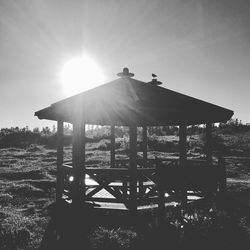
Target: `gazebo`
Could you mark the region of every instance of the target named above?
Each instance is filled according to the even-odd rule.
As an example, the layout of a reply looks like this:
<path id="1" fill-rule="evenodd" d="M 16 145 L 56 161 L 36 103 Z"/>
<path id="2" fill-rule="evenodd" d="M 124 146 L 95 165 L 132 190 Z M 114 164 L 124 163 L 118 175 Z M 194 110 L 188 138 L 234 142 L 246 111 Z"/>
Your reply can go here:
<path id="1" fill-rule="evenodd" d="M 137 210 L 149 207 L 149 204 L 157 204 L 160 195 L 164 201 L 162 194 L 163 188 L 170 191 L 180 190 L 185 194 L 190 189 L 203 189 L 202 183 L 207 177 L 208 182 L 213 182 L 213 189 L 218 191 L 218 185 L 222 186 L 218 178 L 211 177 L 215 182 L 210 180 L 209 173 L 217 174 L 206 169 L 217 169 L 212 160 L 212 123 L 225 122 L 232 117 L 233 111 L 218 106 L 159 86 L 159 82 L 155 79 L 148 83 L 133 79 L 134 74 L 130 73 L 128 69 L 124 67 L 123 72 L 118 73 L 119 78 L 95 88 L 57 102 L 35 113 L 38 118 L 57 121 L 58 144 L 57 153 L 57 176 L 56 195 L 57 199 L 66 198 L 75 205 L 80 201 L 89 201 L 97 203 L 102 207 L 106 208 L 110 207 L 128 210 L 133 212 Z M 154 161 L 147 158 L 147 130 L 148 126 L 179 126 L 179 161 L 169 167 L 169 162 L 165 164 L 157 159 Z M 95 168 L 87 166 L 85 159 L 85 124 L 111 126 L 111 141 L 110 168 Z M 187 125 L 206 124 L 206 159 L 204 164 L 205 168 L 196 163 L 188 160 L 186 151 L 187 135 Z M 115 153 L 115 126 L 129 126 L 129 158 L 128 167 L 121 165 L 118 169 Z M 72 162 L 63 162 L 63 132 L 64 122 L 73 124 L 73 135 Z M 137 127 L 142 127 L 143 146 L 142 159 L 138 159 L 137 150 Z M 184 181 L 189 178 L 189 180 L 200 179 L 200 187 L 190 185 L 190 181 Z M 157 171 L 157 166 L 161 166 L 162 172 L 155 175 Z M 105 190 L 107 195 L 97 195 L 101 190 Z M 86 176 L 90 177 L 93 181 L 86 181 Z M 192 177 L 197 172 L 196 177 Z"/>

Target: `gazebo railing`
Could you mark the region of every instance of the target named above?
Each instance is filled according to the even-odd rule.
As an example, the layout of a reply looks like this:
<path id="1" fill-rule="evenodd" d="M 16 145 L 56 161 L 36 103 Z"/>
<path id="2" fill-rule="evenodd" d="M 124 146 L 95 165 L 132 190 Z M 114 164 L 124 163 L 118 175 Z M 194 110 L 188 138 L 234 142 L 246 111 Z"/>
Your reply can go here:
<path id="1" fill-rule="evenodd" d="M 152 203 L 156 203 L 159 195 L 159 185 L 162 185 L 163 189 L 169 193 L 178 192 L 184 189 L 192 191 L 214 191 L 221 189 L 224 173 L 222 168 L 218 166 L 219 164 L 209 166 L 205 160 L 188 160 L 184 166 L 180 166 L 179 161 L 174 159 L 158 161 L 158 167 L 140 168 L 139 164 L 136 173 L 136 200 L 137 206 L 144 205 Z M 130 184 L 131 178 L 129 169 L 124 167 L 114 168 L 107 168 L 90 165 L 87 165 L 85 169 L 85 185 L 83 175 L 81 178 L 82 183 L 81 187 L 81 191 L 84 192 L 85 201 L 116 203 L 123 203 L 128 209 L 131 204 L 130 196 L 131 192 Z M 64 193 L 70 200 L 71 196 L 71 190 L 73 178 L 73 168 L 71 162 L 65 162 L 63 165 L 64 179 Z"/>
<path id="2" fill-rule="evenodd" d="M 164 187 L 165 190 L 170 191 L 172 190 L 179 191 L 184 189 L 188 191 L 209 192 L 223 191 L 225 188 L 226 177 L 225 168 L 225 164 L 223 158 L 220 158 L 217 163 L 212 163 L 211 165 L 205 160 L 187 160 L 183 167 L 178 164 L 174 165 L 171 164 L 167 165 L 160 164 L 157 168 L 157 182 Z"/>
<path id="3" fill-rule="evenodd" d="M 85 192 L 85 201 L 101 202 L 118 203 L 123 203 L 126 207 L 130 207 L 130 172 L 128 168 L 102 168 L 90 166 L 86 166 L 85 171 L 85 191 L 83 188 L 82 192 Z M 141 205 L 146 204 L 157 199 L 156 178 L 156 168 L 148 168 L 146 169 L 137 169 L 137 174 L 136 178 L 137 182 L 137 205 Z M 64 194 L 70 198 L 71 194 L 71 189 L 73 180 L 73 168 L 71 162 L 67 162 L 63 164 L 64 180 Z"/>

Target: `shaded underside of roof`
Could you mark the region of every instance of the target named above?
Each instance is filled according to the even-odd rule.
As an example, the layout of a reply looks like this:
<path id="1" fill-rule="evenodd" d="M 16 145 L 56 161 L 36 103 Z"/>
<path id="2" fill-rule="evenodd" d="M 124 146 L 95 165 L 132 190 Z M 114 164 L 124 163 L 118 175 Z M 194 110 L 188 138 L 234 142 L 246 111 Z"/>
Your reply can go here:
<path id="1" fill-rule="evenodd" d="M 160 125 L 201 124 L 212 122 L 225 122 L 232 117 L 233 111 L 203 101 L 162 87 L 153 85 L 149 83 L 142 82 L 132 78 L 120 78 L 118 79 L 77 95 L 68 98 L 53 104 L 46 108 L 36 112 L 35 114 L 39 119 L 58 120 L 73 123 L 78 121 L 82 121 L 88 124 L 111 125 L 128 125 L 135 124 L 139 126 L 147 125 L 152 126 Z"/>

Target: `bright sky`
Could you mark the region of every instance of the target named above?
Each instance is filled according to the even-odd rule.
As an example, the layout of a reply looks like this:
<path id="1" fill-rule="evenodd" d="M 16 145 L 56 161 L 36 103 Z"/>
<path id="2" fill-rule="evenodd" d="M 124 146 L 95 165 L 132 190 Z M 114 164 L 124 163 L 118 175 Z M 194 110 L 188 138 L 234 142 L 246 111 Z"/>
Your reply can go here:
<path id="1" fill-rule="evenodd" d="M 151 81 L 151 73 L 155 73 L 167 88 L 226 107 L 235 111 L 235 117 L 245 122 L 250 122 L 250 0 L 171 0 L 154 1 L 94 0 L 89 1 L 65 0 L 0 0 L 0 127 L 21 126 L 33 127 L 51 125 L 49 121 L 41 121 L 34 117 L 34 112 L 66 97 L 59 74 L 64 64 L 73 58 L 85 53 L 101 67 L 106 82 L 117 78 L 116 73 L 120 72 L 123 67 L 128 67 L 138 80 Z"/>

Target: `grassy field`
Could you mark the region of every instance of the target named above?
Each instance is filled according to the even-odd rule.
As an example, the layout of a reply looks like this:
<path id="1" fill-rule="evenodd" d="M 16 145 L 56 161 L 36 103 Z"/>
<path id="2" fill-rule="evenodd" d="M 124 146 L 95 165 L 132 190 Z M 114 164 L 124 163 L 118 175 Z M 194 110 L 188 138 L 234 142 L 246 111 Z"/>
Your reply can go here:
<path id="1" fill-rule="evenodd" d="M 243 134 L 223 135 L 218 142 L 226 154 L 227 180 L 228 195 L 223 201 L 217 200 L 199 202 L 186 208 L 174 207 L 167 209 L 165 229 L 159 231 L 153 218 L 153 212 L 149 211 L 149 214 L 143 214 L 141 218 L 142 223 L 129 223 L 127 218 L 111 214 L 104 214 L 105 222 L 99 223 L 95 220 L 92 227 L 85 234 L 86 242 L 82 249 L 163 249 L 167 246 L 172 246 L 169 249 L 210 249 L 249 249 L 250 244 L 250 138 L 250 133 Z M 55 199 L 56 150 L 39 145 L 31 145 L 26 148 L 0 148 L 0 249 L 39 249 L 46 230 L 49 226 L 50 218 L 49 208 Z M 149 157 L 156 156 L 177 158 L 178 139 L 176 136 L 162 136 L 152 139 L 149 144 L 151 150 Z M 88 144 L 86 159 L 88 164 L 107 166 L 109 159 L 109 140 L 103 140 L 97 143 Z M 188 156 L 193 158 L 202 157 L 202 143 L 197 136 L 190 136 L 188 142 Z M 126 140 L 118 139 L 118 158 L 126 158 L 128 144 Z M 65 147 L 65 160 L 71 160 L 71 147 Z M 170 153 L 163 152 L 166 147 Z"/>

